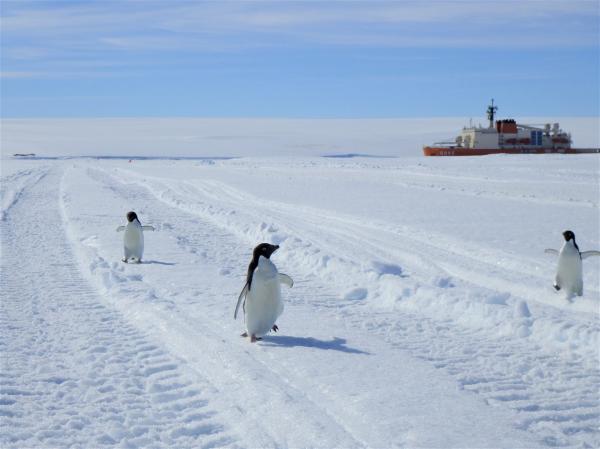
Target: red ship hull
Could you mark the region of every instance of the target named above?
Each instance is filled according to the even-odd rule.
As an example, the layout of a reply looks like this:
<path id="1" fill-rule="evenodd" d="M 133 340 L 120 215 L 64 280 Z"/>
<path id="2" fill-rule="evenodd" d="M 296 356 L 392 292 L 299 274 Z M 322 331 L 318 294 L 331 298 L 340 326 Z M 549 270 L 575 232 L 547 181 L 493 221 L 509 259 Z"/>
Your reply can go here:
<path id="1" fill-rule="evenodd" d="M 424 156 L 474 156 L 494 154 L 570 154 L 593 153 L 598 153 L 600 150 L 593 148 L 563 148 L 559 149 L 545 148 L 529 148 L 519 147 L 507 149 L 479 149 L 455 147 L 434 147 L 427 146 L 423 147 Z"/>

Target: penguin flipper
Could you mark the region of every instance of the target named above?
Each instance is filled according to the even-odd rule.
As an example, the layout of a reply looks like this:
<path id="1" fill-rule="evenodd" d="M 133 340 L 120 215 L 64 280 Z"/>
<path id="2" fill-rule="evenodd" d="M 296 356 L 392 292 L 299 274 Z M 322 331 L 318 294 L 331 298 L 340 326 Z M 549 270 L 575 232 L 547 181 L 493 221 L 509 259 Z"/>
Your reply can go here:
<path id="1" fill-rule="evenodd" d="M 125 226 L 118 226 L 116 230 L 116 232 L 120 232 L 125 230 Z"/>
<path id="2" fill-rule="evenodd" d="M 142 226 L 143 231 L 144 230 L 153 231 L 156 229 L 153 226 L 149 225 L 146 225 Z"/>
<path id="3" fill-rule="evenodd" d="M 278 273 L 278 278 L 279 282 L 286 285 L 291 288 L 292 286 L 293 288 L 293 279 L 289 276 L 285 274 L 281 273 Z"/>
<path id="4" fill-rule="evenodd" d="M 600 251 L 585 251 L 580 253 L 582 259 L 585 259 L 589 257 L 596 256 L 600 256 Z"/>
<path id="5" fill-rule="evenodd" d="M 248 283 L 246 283 L 241 292 L 238 298 L 234 314 L 234 319 L 236 319 L 237 315 L 240 305 L 245 298 L 247 294 L 248 290 Z"/>
<path id="6" fill-rule="evenodd" d="M 559 254 L 558 250 L 549 248 L 547 249 L 546 249 L 543 251 L 547 254 L 552 254 L 557 255 Z"/>

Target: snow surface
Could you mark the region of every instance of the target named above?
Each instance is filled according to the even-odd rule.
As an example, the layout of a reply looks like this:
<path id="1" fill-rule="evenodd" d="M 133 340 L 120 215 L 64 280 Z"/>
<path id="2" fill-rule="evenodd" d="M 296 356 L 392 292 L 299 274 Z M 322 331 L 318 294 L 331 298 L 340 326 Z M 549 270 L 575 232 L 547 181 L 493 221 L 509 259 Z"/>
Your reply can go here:
<path id="1" fill-rule="evenodd" d="M 515 448 L 543 447 L 600 448 L 599 345 L 600 257 L 584 260 L 584 295 L 571 303 L 551 288 L 557 257 L 543 253 L 545 248 L 560 248 L 564 229 L 574 230 L 581 250 L 600 249 L 599 187 L 600 159 L 597 155 L 496 156 L 467 158 L 253 158 L 222 160 L 2 160 L 1 195 L 2 231 L 0 345 L 0 444 L 3 448 L 56 447 L 344 447 Z M 253 345 L 240 336 L 244 322 L 232 318 L 253 246 L 262 241 L 280 244 L 273 262 L 296 281 L 292 289 L 282 289 L 287 308 L 278 323 L 280 331 Z M 144 264 L 121 264 L 122 236 L 114 231 L 129 210 L 135 210 L 143 224 L 155 225 L 156 232 L 146 232 Z"/>

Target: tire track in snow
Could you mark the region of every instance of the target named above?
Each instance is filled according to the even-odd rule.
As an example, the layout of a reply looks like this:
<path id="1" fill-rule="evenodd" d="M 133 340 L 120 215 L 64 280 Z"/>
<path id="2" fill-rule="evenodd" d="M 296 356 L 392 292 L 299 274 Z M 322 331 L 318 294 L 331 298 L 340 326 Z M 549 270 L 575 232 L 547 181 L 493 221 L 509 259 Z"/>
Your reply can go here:
<path id="1" fill-rule="evenodd" d="M 597 310 L 597 291 L 590 290 L 586 296 L 571 304 L 546 288 L 549 282 L 539 276 L 539 262 L 532 260 L 516 260 L 511 255 L 485 249 L 439 235 L 421 236 L 419 232 L 386 223 L 362 223 L 351 217 L 331 215 L 324 211 L 264 200 L 260 200 L 215 181 L 168 183 L 144 177 L 140 182 L 152 189 L 157 197 L 167 203 L 192 213 L 200 213 L 218 226 L 224 226 L 246 239 L 269 238 L 278 244 L 292 235 L 302 235 L 306 229 L 319 229 L 319 233 L 311 232 L 310 241 L 303 242 L 296 238 L 291 242 L 295 251 L 300 252 L 303 259 L 313 259 L 313 272 L 323 275 L 337 276 L 339 266 L 332 264 L 345 249 L 346 256 L 341 261 L 346 269 L 353 266 L 355 273 L 351 280 L 376 275 L 380 277 L 378 284 L 392 284 L 387 290 L 394 287 L 403 292 L 406 283 L 383 275 L 397 273 L 407 266 L 410 273 L 420 273 L 416 289 L 433 285 L 442 288 L 452 284 L 455 277 L 467 284 L 498 291 L 494 296 L 511 296 L 541 303 L 566 311 L 580 311 L 589 316 Z M 366 254 L 375 266 L 365 267 L 353 262 L 354 254 Z M 260 229 L 253 229 L 238 220 L 239 212 L 249 217 L 246 221 L 260 224 Z M 600 327 L 592 323 L 594 335 L 597 341 Z M 400 296 L 388 298 L 388 303 L 404 299 Z M 132 179 L 139 179 L 139 175 L 127 171 Z M 405 293 L 410 296 L 416 292 L 410 290 Z M 586 327 L 591 321 L 584 319 Z M 538 287 L 531 287 L 532 281 Z"/>
<path id="2" fill-rule="evenodd" d="M 80 274 L 62 227 L 62 220 L 58 211 L 58 188 L 61 176 L 60 169 L 50 169 L 44 179 L 24 191 L 2 225 L 2 266 L 0 316 L 1 354 L 0 403 L 1 443 L 4 448 L 43 447 L 97 447 L 108 446 L 139 447 L 190 447 L 235 446 L 235 440 L 223 426 L 205 398 L 206 385 L 185 375 L 179 362 L 123 320 L 117 312 L 102 305 L 100 299 Z"/>
<path id="3" fill-rule="evenodd" d="M 395 181 L 394 184 L 402 187 L 427 191 L 435 190 L 464 196 L 486 198 L 493 200 L 501 200 L 557 206 L 555 205 L 574 207 L 597 208 L 599 203 L 592 200 L 582 200 L 572 197 L 564 198 L 558 198 L 552 195 L 542 196 L 543 191 L 527 194 L 507 191 L 500 188 L 490 189 L 489 187 L 494 185 L 501 186 L 515 185 L 515 180 L 511 179 L 510 181 L 483 177 L 454 176 L 450 175 L 417 173 L 400 170 L 403 179 L 415 179 L 411 181 Z M 542 183 L 538 181 L 524 180 L 518 180 L 518 185 L 536 187 Z M 560 192 L 560 187 L 565 181 L 554 181 L 557 186 L 556 192 Z M 578 182 L 580 186 L 587 187 L 588 183 Z M 453 180 L 463 185 L 452 185 Z M 548 181 L 544 181 L 544 185 L 548 185 Z M 471 183 L 465 187 L 465 183 Z"/>
<path id="4" fill-rule="evenodd" d="M 328 248 L 326 258 L 331 259 L 335 254 L 345 253 L 344 261 L 351 261 L 354 254 L 369 255 L 364 260 L 371 260 L 372 266 L 358 266 L 353 279 L 374 272 L 380 275 L 401 273 L 404 266 L 412 276 L 418 272 L 418 283 L 416 287 L 431 285 L 444 288 L 460 279 L 466 284 L 497 291 L 496 295 L 508 295 L 551 306 L 560 310 L 585 312 L 581 317 L 586 327 L 591 325 L 595 334 L 600 334 L 600 327 L 591 318 L 598 308 L 598 291 L 588 288 L 588 294 L 571 304 L 546 288 L 549 280 L 541 278 L 537 261 L 531 260 L 518 260 L 508 254 L 495 252 L 463 242 L 458 242 L 441 235 L 422 235 L 414 230 L 384 223 L 363 223 L 352 217 L 332 215 L 325 211 L 257 199 L 219 182 L 205 181 L 193 185 L 204 195 L 235 210 L 246 206 L 246 210 L 255 210 L 254 216 L 268 216 L 272 226 L 287 227 L 285 235 L 299 235 L 303 228 L 319 229 L 320 233 L 311 233 L 311 239 L 320 248 Z M 389 278 L 382 278 L 379 283 L 391 282 Z M 399 292 L 405 287 L 397 285 Z M 226 210 L 221 215 L 228 215 Z"/>
<path id="5" fill-rule="evenodd" d="M 368 347 L 369 355 L 355 356 L 361 352 L 345 345 L 345 339 L 334 336 L 329 340 L 281 335 L 267 338 L 262 344 L 250 346 L 234 334 L 238 327 L 231 324 L 231 308 L 239 291 L 229 291 L 215 273 L 209 279 L 198 274 L 194 282 L 161 291 L 156 287 L 161 278 L 151 281 L 150 274 L 144 275 L 143 283 L 137 282 L 140 300 L 144 302 L 144 290 L 153 289 L 156 294 L 151 305 L 135 308 L 131 315 L 139 315 L 141 323 L 162 329 L 161 339 L 167 342 L 172 351 L 205 371 L 222 397 L 233 391 L 232 403 L 243 401 L 256 407 L 255 416 L 263 417 L 276 433 L 278 446 L 328 446 L 327 440 L 343 447 L 431 446 L 464 445 L 484 447 L 493 440 L 495 446 L 513 447 L 528 440 L 527 446 L 535 446 L 526 436 L 516 433 L 511 442 L 508 434 L 496 435 L 506 424 L 505 417 L 494 421 L 494 429 L 472 431 L 472 419 L 468 410 L 477 410 L 481 404 L 472 397 L 452 397 L 457 385 L 427 363 L 415 363 L 409 355 L 401 357 L 403 369 L 397 370 L 398 350 L 368 335 L 355 322 L 346 332 Z M 93 168 L 90 177 L 115 195 L 115 204 L 136 204 L 147 212 L 148 220 L 170 235 L 169 239 L 191 257 L 190 266 L 223 266 L 227 277 L 240 259 L 246 260 L 255 241 L 246 234 L 225 232 L 198 214 L 188 214 L 159 202 L 147 188 Z M 297 298 L 284 316 L 283 329 L 287 330 L 285 318 L 293 316 L 308 334 L 318 336 L 328 327 L 341 331 L 351 311 L 338 304 L 339 300 L 323 287 L 320 280 L 309 276 L 306 282 L 297 282 L 292 294 Z M 194 284 L 215 284 L 219 290 L 217 295 L 206 286 L 197 302 L 192 299 Z M 178 272 L 188 272 L 189 267 L 171 252 L 163 256 L 178 261 Z M 370 389 L 356 391 L 357 385 L 351 382 L 359 376 Z M 456 414 L 443 412 L 465 402 L 471 404 Z M 219 304 L 224 294 L 231 302 L 224 315 Z M 202 347 L 202 357 L 189 347 L 189 340 Z M 189 302 L 192 308 L 173 303 L 176 299 Z M 129 295 L 134 295 L 132 282 L 125 282 Z M 264 425 L 254 417 L 249 417 L 257 428 Z M 319 442 L 305 439 L 315 432 Z M 85 180 L 81 179 L 74 184 L 78 189 Z M 111 271 L 122 277 L 120 267 Z M 438 429 L 435 433 L 428 430 L 429 425 Z M 480 416 L 487 416 L 488 410 L 482 410 Z M 157 302 L 166 306 L 157 310 Z M 111 294 L 118 295 L 118 289 L 113 289 Z M 218 333 L 213 329 L 218 321 Z M 315 301 L 317 291 L 321 299 Z M 487 438 L 480 439 L 483 431 Z M 243 246 L 243 258 L 239 253 Z M 351 373 L 347 381 L 345 373 Z"/>
<path id="6" fill-rule="evenodd" d="M 390 343 L 402 348 L 407 348 L 414 354 L 455 376 L 464 389 L 484 397 L 489 404 L 509 406 L 523 416 L 518 425 L 538 436 L 545 445 L 573 447 L 580 445 L 594 447 L 600 444 L 600 437 L 595 424 L 600 416 L 599 402 L 595 390 L 600 379 L 593 344 L 583 343 L 590 349 L 588 358 L 566 352 L 558 346 L 545 351 L 531 341 L 512 338 L 505 340 L 500 336 L 490 337 L 484 329 L 457 328 L 455 322 L 424 318 L 420 313 L 410 314 L 400 319 L 394 313 L 348 306 L 343 313 L 345 318 L 352 326 L 361 327 L 385 336 Z M 161 180 L 140 181 L 161 200 L 188 212 L 195 213 L 243 237 L 256 236 L 268 237 L 269 233 L 284 240 L 308 227 L 322 230 L 322 235 L 312 234 L 309 241 L 326 248 L 336 247 L 337 251 L 350 248 L 346 260 L 359 248 L 363 254 L 391 254 L 390 258 L 400 258 L 407 249 L 402 248 L 394 254 L 395 243 L 384 246 L 375 229 L 333 219 L 324 227 L 327 215 L 316 216 L 282 205 L 265 201 L 260 202 L 219 183 L 207 182 L 155 184 Z M 591 336 L 585 337 L 591 322 L 586 319 L 579 327 L 568 322 L 540 329 L 540 333 L 559 332 L 558 339 L 597 338 L 597 328 Z M 248 227 L 240 228 L 238 223 L 228 221 L 231 211 L 254 218 L 241 220 L 259 223 L 269 217 L 259 230 Z M 523 316 L 509 314 L 510 320 L 531 330 L 533 320 Z M 307 277 L 316 277 L 321 266 L 304 271 Z M 498 306 L 505 307 L 508 298 L 497 297 Z M 430 274 L 438 270 L 434 265 Z M 551 355 L 558 350 L 560 356 Z M 564 386 L 558 390 L 557 384 Z"/>
<path id="7" fill-rule="evenodd" d="M 510 254 L 493 249 L 486 248 L 450 238 L 446 235 L 429 233 L 425 235 L 414 229 L 382 222 L 365 222 L 353 217 L 339 214 L 331 214 L 323 210 L 263 200 L 216 181 L 204 181 L 191 184 L 216 202 L 226 200 L 233 209 L 242 206 L 259 211 L 256 215 L 272 216 L 274 221 L 292 226 L 295 221 L 305 221 L 310 227 L 325 229 L 321 243 L 328 241 L 332 234 L 340 234 L 342 245 L 326 245 L 335 248 L 337 252 L 346 247 L 361 248 L 364 253 L 370 247 L 374 248 L 370 251 L 372 259 L 386 255 L 389 261 L 400 261 L 402 265 L 411 266 L 415 272 L 432 277 L 449 275 L 482 287 L 495 289 L 502 293 L 509 289 L 513 295 L 561 308 L 591 313 L 597 309 L 598 303 L 587 298 L 580 298 L 573 304 L 556 300 L 556 295 L 550 295 L 551 300 L 542 299 L 540 293 L 549 281 L 540 275 L 539 260 L 516 258 Z M 598 291 L 592 288 L 590 297 L 598 296 Z M 530 287 L 532 280 L 537 284 L 536 288 Z"/>
<path id="8" fill-rule="evenodd" d="M 459 376 L 459 381 L 466 389 L 483 395 L 490 404 L 503 402 L 521 412 L 527 412 L 530 416 L 523 418 L 519 426 L 528 430 L 540 429 L 542 440 L 550 445 L 569 445 L 570 439 L 594 446 L 600 442 L 599 435 L 593 424 L 600 416 L 600 406 L 598 398 L 590 400 L 589 393 L 600 380 L 600 375 L 595 364 L 579 357 L 572 360 L 566 365 L 556 361 L 553 356 L 536 354 L 538 349 L 518 341 L 509 344 L 490 339 L 482 338 L 481 331 L 462 331 L 463 339 L 452 338 L 457 329 L 452 326 L 439 326 L 435 321 L 429 322 L 415 316 L 410 322 L 420 322 L 422 327 L 429 326 L 429 332 L 419 331 L 418 325 L 409 334 L 396 335 L 392 342 L 405 348 L 409 340 L 414 354 L 428 354 L 430 338 L 422 338 L 423 334 L 435 335 L 445 331 L 442 340 L 449 343 L 423 359 L 434 361 L 435 365 Z M 393 253 L 401 241 L 409 239 L 408 235 L 389 235 L 370 226 L 363 226 L 353 221 L 330 219 L 326 214 L 310 213 L 306 210 L 254 199 L 250 196 L 218 183 L 209 183 L 209 187 L 199 191 L 222 201 L 224 193 L 232 198 L 231 206 L 240 210 L 242 203 L 247 208 L 271 216 L 270 221 L 293 228 L 296 223 L 307 223 L 316 229 L 325 229 L 320 237 L 318 233 L 310 238 L 318 241 L 320 247 L 335 247 L 337 252 L 347 250 L 348 256 L 354 253 L 369 254 L 370 258 L 384 257 L 386 261 L 398 260 L 406 249 Z M 496 359 L 508 359 L 503 371 L 487 373 L 479 382 L 463 375 L 469 372 L 486 372 L 485 364 L 473 363 L 472 356 L 463 354 L 463 348 L 468 345 L 468 339 L 478 341 L 480 347 L 472 351 L 475 360 L 488 360 L 492 367 Z M 548 401 L 547 396 L 557 383 L 568 385 L 555 401 Z M 374 332 L 386 328 L 385 321 L 367 327 Z M 361 325 L 373 321 L 367 316 L 361 316 L 354 324 Z M 558 428 L 546 433 L 545 428 L 550 423 L 558 423 Z M 589 325 L 587 320 L 579 331 L 585 333 Z M 514 376 L 515 365 L 520 365 L 516 372 L 522 371 L 521 375 Z M 368 246 L 375 247 L 374 251 L 366 251 Z M 425 249 L 423 253 L 430 254 L 432 249 Z M 464 271 L 468 271 L 472 264 L 468 264 Z M 335 236 L 341 237 L 341 241 L 336 241 Z M 505 354 L 516 354 L 512 358 Z M 439 267 L 433 262 L 434 270 Z M 461 278 L 468 279 L 468 274 Z"/>
<path id="9" fill-rule="evenodd" d="M 27 169 L 23 170 L 4 177 L 0 181 L 0 196 L 1 200 L 0 215 L 0 221 L 4 221 L 9 211 L 17 202 L 25 190 L 32 187 L 40 181 L 46 174 L 50 167 L 39 167 L 41 168 Z"/>
<path id="10" fill-rule="evenodd" d="M 164 297 L 170 296 L 170 292 L 145 283 L 143 278 L 121 290 L 119 284 L 127 284 L 127 278 L 123 276 L 123 264 L 117 263 L 110 264 L 96 253 L 92 252 L 94 258 L 91 271 L 92 277 L 101 280 L 101 288 L 119 300 L 114 303 L 138 327 L 149 331 L 160 329 L 160 336 L 171 352 L 186 360 L 189 367 L 207 377 L 218 392 L 221 407 L 233 415 L 238 432 L 246 436 L 245 444 L 254 447 L 364 447 L 369 446 L 353 434 L 352 429 L 348 428 L 326 409 L 313 402 L 302 390 L 281 378 L 278 373 L 258 358 L 252 356 L 246 346 L 246 342 L 237 337 L 237 330 L 232 332 L 236 343 L 224 349 L 220 326 L 196 316 L 191 318 L 173 312 L 170 306 L 172 302 Z M 191 257 L 216 261 L 214 253 L 236 254 L 239 250 L 235 241 L 223 246 L 223 240 L 228 234 L 216 234 L 195 219 L 188 223 L 189 229 L 200 228 L 199 236 L 187 230 L 186 236 L 176 235 L 177 246 L 190 253 Z M 142 210 L 152 210 L 151 204 L 145 196 L 153 198 L 143 186 L 138 190 L 97 169 L 88 169 L 87 176 L 101 189 L 126 199 L 127 204 L 143 204 Z M 118 305 L 126 302 L 123 294 L 142 297 L 147 296 L 147 291 L 151 291 L 152 301 L 162 301 L 166 309 L 151 307 L 140 309 L 132 305 Z M 177 217 L 172 217 L 159 225 L 159 229 L 172 227 L 171 223 L 177 221 Z M 161 210 L 160 216 L 163 220 L 167 211 Z M 203 254 L 197 254 L 198 248 L 204 248 Z M 232 301 L 238 294 L 231 292 Z M 158 222 L 149 215 L 153 224 Z M 64 214 L 72 219 L 68 211 Z"/>
<path id="11" fill-rule="evenodd" d="M 595 392 L 600 381 L 600 372 L 596 363 L 592 360 L 563 353 L 553 353 L 524 340 L 489 338 L 485 331 L 458 327 L 451 321 L 432 320 L 415 315 L 410 319 L 401 320 L 389 314 L 375 312 L 358 321 L 372 332 L 384 335 L 386 340 L 397 347 L 405 349 L 455 377 L 462 388 L 484 398 L 492 406 L 507 406 L 518 412 L 517 427 L 537 436 L 544 445 L 552 447 L 597 447 L 600 443 L 600 433 L 596 425 L 600 416 L 600 400 Z"/>

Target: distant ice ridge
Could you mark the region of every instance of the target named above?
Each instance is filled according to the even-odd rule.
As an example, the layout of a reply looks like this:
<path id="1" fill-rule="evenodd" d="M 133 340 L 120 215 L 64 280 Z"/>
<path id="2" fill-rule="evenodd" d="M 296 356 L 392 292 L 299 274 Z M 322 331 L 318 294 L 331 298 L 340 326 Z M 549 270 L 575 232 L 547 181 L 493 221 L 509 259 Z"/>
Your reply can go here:
<path id="1" fill-rule="evenodd" d="M 99 156 L 190 157 L 231 156 L 236 157 L 346 155 L 414 156 L 421 155 L 422 147 L 441 140 L 453 139 L 469 121 L 470 117 L 449 117 L 445 118 L 336 119 L 204 118 L 113 118 L 91 119 L 2 119 L 2 157 L 6 158 L 14 153 L 35 153 L 39 156 Z M 574 147 L 600 147 L 600 121 L 598 117 L 513 117 L 521 123 L 559 123 L 572 134 Z"/>

